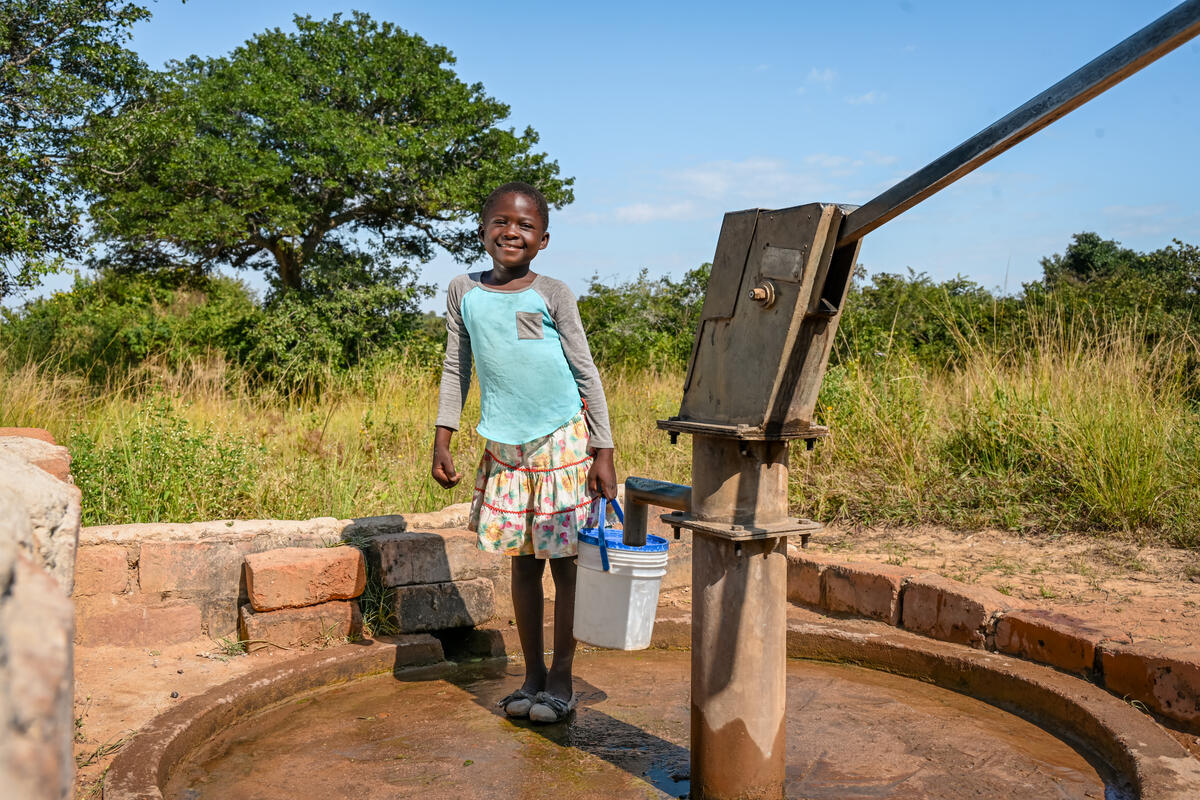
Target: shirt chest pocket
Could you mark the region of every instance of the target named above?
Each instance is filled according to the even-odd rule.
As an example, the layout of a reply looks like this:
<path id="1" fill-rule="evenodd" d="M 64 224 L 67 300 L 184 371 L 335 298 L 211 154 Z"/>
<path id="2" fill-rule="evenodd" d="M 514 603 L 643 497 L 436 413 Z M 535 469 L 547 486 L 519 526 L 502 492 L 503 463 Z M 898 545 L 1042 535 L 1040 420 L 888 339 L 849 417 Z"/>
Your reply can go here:
<path id="1" fill-rule="evenodd" d="M 544 338 L 543 323 L 543 315 L 539 312 L 516 311 L 516 321 L 517 339 L 522 340 L 539 340 Z"/>

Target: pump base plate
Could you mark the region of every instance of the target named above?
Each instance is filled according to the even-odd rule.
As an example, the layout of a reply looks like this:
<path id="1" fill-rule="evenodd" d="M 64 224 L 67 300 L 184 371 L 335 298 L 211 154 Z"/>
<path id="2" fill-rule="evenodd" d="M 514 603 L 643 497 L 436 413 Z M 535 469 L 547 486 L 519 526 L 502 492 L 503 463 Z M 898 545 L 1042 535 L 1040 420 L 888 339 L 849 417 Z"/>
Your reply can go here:
<path id="1" fill-rule="evenodd" d="M 821 523 L 802 518 L 787 518 L 779 522 L 747 525 L 697 520 L 687 513 L 678 511 L 661 515 L 660 519 L 669 526 L 676 529 L 683 528 L 697 533 L 733 541 L 744 541 L 795 536 L 801 536 L 805 542 L 811 533 L 824 529 Z"/>
<path id="2" fill-rule="evenodd" d="M 791 425 L 759 425 L 711 423 L 672 417 L 665 420 L 657 420 L 657 428 L 673 433 L 673 438 L 681 433 L 733 438 L 746 441 L 784 441 L 794 439 L 803 439 L 812 441 L 829 436 L 829 427 L 810 423 L 803 423 Z"/>

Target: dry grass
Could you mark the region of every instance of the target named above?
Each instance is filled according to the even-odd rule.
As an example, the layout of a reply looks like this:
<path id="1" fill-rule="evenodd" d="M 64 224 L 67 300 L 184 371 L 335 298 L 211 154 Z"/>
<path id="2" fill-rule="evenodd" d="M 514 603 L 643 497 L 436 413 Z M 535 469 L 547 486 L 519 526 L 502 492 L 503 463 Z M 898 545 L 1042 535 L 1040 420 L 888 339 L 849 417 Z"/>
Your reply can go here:
<path id="1" fill-rule="evenodd" d="M 996 526 L 1018 530 L 1088 530 L 1162 536 L 1187 547 L 1200 543 L 1200 417 L 1180 365 L 1197 358 L 1196 343 L 1182 337 L 1146 350 L 1137 329 L 1068 330 L 1044 320 L 1030 350 L 1004 353 L 964 342 L 967 358 L 956 370 L 932 371 L 900 356 L 868 367 L 853 362 L 832 370 L 824 386 L 822 411 L 834 431 L 832 441 L 817 451 L 806 471 L 807 482 L 793 487 L 793 502 L 825 519 L 836 517 L 848 522 L 940 523 L 960 527 Z"/>

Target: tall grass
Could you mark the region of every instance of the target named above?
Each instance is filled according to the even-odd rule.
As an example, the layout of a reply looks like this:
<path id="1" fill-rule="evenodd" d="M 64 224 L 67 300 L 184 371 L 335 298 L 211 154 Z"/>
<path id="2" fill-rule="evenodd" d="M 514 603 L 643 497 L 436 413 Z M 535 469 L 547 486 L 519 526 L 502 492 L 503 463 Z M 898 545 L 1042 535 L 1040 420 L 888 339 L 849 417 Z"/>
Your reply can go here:
<path id="1" fill-rule="evenodd" d="M 1022 347 L 1007 350 L 975 341 L 970 327 L 948 321 L 964 356 L 950 369 L 933 369 L 900 352 L 868 361 L 848 359 L 828 372 L 818 412 L 833 434 L 813 451 L 793 450 L 791 500 L 796 513 L 843 524 L 942 524 L 959 527 L 1150 536 L 1186 547 L 1200 546 L 1200 416 L 1181 364 L 1197 363 L 1197 343 L 1183 336 L 1149 346 L 1136 324 L 1072 326 L 1047 313 L 1022 335 Z M 453 440 L 453 455 L 464 480 L 452 491 L 441 490 L 428 475 L 438 373 L 402 359 L 385 360 L 322 380 L 322 391 L 263 391 L 215 359 L 174 368 L 145 366 L 103 390 L 45 368 L 6 369 L 0 355 L 0 425 L 42 425 L 73 447 L 86 524 L 234 517 L 299 518 L 323 515 L 342 517 L 429 510 L 467 500 L 482 442 L 471 429 L 478 412 L 478 395 L 469 396 L 462 430 Z M 677 412 L 683 376 L 657 372 L 615 372 L 605 375 L 620 473 L 688 482 L 691 447 L 670 444 L 653 422 Z"/>
<path id="2" fill-rule="evenodd" d="M 1037 319 L 1031 347 L 1006 352 L 981 345 L 961 329 L 963 361 L 952 370 L 923 369 L 902 354 L 868 366 L 853 360 L 831 370 L 823 389 L 821 411 L 833 430 L 832 440 L 809 457 L 803 480 L 793 484 L 793 503 L 818 517 L 854 523 L 939 523 L 962 527 L 996 526 L 1016 530 L 1072 530 L 1157 535 L 1185 547 L 1200 544 L 1200 416 L 1189 396 L 1193 390 L 1178 367 L 1197 357 L 1196 343 L 1184 336 L 1147 347 L 1136 324 L 1071 326 L 1047 314 Z"/>

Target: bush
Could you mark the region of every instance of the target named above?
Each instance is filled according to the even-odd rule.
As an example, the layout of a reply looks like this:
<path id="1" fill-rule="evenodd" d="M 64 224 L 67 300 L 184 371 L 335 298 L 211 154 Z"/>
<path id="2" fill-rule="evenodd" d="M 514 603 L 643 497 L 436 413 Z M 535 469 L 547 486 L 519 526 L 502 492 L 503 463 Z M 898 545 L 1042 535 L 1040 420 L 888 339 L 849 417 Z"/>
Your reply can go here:
<path id="1" fill-rule="evenodd" d="M 119 382 L 131 371 L 150 361 L 170 369 L 219 357 L 238 366 L 258 383 L 282 388 L 319 387 L 330 377 L 385 352 L 406 351 L 410 359 L 439 364 L 445 336 L 443 323 L 418 312 L 418 302 L 433 290 L 416 282 L 414 274 L 406 267 L 381 266 L 364 256 L 328 248 L 318 256 L 328 262 L 297 290 L 273 290 L 261 305 L 243 282 L 226 277 L 198 275 L 163 267 L 141 272 L 110 264 L 92 276 L 78 275 L 71 290 L 32 301 L 19 310 L 3 310 L 0 343 L 9 369 L 29 364 L 86 377 L 98 386 Z"/>
<path id="2" fill-rule="evenodd" d="M 417 283 L 411 268 L 378 262 L 365 255 L 328 245 L 312 256 L 317 268 L 308 271 L 301 288 L 287 290 L 277 287 L 266 300 L 253 326 L 247 326 L 234 358 L 262 381 L 275 385 L 319 387 L 331 374 L 339 373 L 381 353 L 404 348 L 409 343 L 430 352 L 418 307 L 419 300 L 432 295 L 432 288 Z"/>
<path id="3" fill-rule="evenodd" d="M 81 430 L 71 437 L 72 471 L 83 494 L 83 525 L 140 522 L 186 521 L 239 516 L 243 510 L 248 510 L 260 465 L 261 451 L 238 436 L 218 436 L 209 425 L 196 429 L 167 398 L 155 397 L 142 402 L 130 424 L 115 423 L 100 440 Z"/>
<path id="4" fill-rule="evenodd" d="M 686 273 L 678 283 L 667 277 L 651 280 L 643 269 L 635 280 L 610 286 L 593 276 L 586 294 L 579 298 L 579 310 L 594 359 L 605 367 L 629 370 L 648 369 L 677 369 L 685 366 L 689 357 L 712 265 L 706 263 Z"/>
<path id="5" fill-rule="evenodd" d="M 250 290 L 240 281 L 221 276 L 180 278 L 166 273 L 134 274 L 105 269 L 94 276 L 77 276 L 71 290 L 31 301 L 19 310 L 4 309 L 0 331 L 0 346 L 6 350 L 9 367 L 32 363 L 84 375 L 100 385 L 113 380 L 150 358 L 161 358 L 171 367 L 235 349 L 242 335 L 259 313 Z"/>

